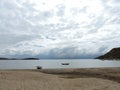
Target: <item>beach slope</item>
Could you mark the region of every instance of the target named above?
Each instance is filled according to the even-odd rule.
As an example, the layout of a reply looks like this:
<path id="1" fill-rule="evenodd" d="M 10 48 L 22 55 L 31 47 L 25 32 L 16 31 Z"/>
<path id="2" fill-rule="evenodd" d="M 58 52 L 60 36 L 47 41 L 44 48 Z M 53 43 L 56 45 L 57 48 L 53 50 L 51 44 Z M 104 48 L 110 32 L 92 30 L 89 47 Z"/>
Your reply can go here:
<path id="1" fill-rule="evenodd" d="M 63 69 L 45 70 L 0 70 L 0 90 L 119 90 L 120 88 L 120 81 L 119 83 L 120 77 L 120 68 L 102 68 L 100 69 Z"/>

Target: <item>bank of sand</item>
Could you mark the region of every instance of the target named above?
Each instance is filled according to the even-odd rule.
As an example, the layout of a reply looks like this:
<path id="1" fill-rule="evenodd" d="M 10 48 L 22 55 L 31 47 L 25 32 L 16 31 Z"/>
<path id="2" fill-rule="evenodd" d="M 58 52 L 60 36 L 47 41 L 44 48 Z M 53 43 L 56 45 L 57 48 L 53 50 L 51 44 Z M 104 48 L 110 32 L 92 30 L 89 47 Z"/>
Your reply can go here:
<path id="1" fill-rule="evenodd" d="M 49 70 L 51 69 L 45 70 L 0 70 L 0 90 L 119 90 L 120 88 L 120 68 L 104 68 L 100 69 L 61 69 Z"/>

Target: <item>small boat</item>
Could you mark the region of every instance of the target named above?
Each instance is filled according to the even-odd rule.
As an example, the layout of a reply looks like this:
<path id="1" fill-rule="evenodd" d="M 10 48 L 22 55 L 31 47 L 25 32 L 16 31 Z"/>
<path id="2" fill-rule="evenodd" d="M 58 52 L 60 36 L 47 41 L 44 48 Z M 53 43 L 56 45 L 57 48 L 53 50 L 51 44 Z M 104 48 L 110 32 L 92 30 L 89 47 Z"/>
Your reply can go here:
<path id="1" fill-rule="evenodd" d="M 63 65 L 69 65 L 69 63 L 60 63 Z"/>
<path id="2" fill-rule="evenodd" d="M 42 69 L 42 67 L 41 66 L 37 66 L 36 65 L 37 69 Z"/>

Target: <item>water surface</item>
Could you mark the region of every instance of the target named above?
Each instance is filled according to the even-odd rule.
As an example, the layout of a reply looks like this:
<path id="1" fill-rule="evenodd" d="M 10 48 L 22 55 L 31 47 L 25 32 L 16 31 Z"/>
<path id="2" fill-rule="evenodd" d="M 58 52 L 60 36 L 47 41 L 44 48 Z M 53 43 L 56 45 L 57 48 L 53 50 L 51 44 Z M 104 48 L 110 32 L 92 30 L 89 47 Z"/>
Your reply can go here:
<path id="1" fill-rule="evenodd" d="M 95 68 L 110 67 L 120 67 L 120 61 L 119 61 L 113 60 L 115 61 L 109 60 L 103 60 L 105 61 L 94 59 L 52 59 L 54 60 L 50 59 L 41 60 L 43 59 L 39 60 L 0 60 L 0 69 L 36 69 L 36 66 L 41 66 L 43 68 Z M 69 65 L 63 65 L 60 63 L 69 63 Z"/>

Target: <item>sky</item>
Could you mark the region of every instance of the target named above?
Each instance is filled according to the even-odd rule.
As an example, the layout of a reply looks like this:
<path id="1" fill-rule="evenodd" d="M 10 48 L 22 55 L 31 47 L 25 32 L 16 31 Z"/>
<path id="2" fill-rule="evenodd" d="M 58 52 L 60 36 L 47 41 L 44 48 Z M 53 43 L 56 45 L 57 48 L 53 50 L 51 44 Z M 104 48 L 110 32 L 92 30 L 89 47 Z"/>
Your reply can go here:
<path id="1" fill-rule="evenodd" d="M 94 58 L 97 56 L 104 54 L 114 47 L 120 47 L 120 0 L 0 0 L 0 57 L 29 57 L 50 58 L 48 59 L 55 58 Z"/>

